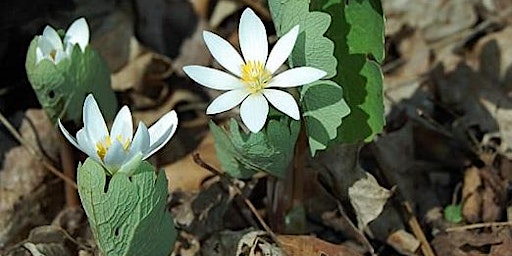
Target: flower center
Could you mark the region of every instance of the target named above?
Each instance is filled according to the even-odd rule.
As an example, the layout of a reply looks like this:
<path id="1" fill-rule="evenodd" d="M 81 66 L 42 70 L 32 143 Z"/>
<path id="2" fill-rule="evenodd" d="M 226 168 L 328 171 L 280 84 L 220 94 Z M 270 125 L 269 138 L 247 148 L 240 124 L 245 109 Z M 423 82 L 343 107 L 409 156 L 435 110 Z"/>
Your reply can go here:
<path id="1" fill-rule="evenodd" d="M 104 159 L 106 154 L 112 143 L 111 138 L 110 136 L 107 136 L 104 141 L 97 142 L 96 145 L 96 150 L 98 155 L 103 162 Z M 128 152 L 129 147 L 131 143 L 131 142 L 128 138 L 124 139 L 120 134 L 116 138 L 122 145 L 125 152 Z"/>
<path id="2" fill-rule="evenodd" d="M 57 52 L 54 48 L 53 51 L 52 49 L 49 55 L 51 59 L 55 61 L 55 59 Z"/>
<path id="3" fill-rule="evenodd" d="M 272 77 L 271 73 L 265 69 L 265 67 L 263 63 L 259 61 L 247 61 L 247 63 L 243 64 L 241 68 L 242 72 L 241 77 L 242 82 L 244 83 L 252 94 L 257 93 L 261 91 L 265 88 Z"/>

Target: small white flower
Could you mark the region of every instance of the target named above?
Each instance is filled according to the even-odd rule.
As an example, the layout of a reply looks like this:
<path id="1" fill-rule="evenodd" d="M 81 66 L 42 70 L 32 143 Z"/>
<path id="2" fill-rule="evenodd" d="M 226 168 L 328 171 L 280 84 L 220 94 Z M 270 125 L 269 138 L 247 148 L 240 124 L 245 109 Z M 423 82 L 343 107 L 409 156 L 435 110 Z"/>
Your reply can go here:
<path id="1" fill-rule="evenodd" d="M 63 39 L 62 40 L 56 30 L 50 26 L 46 26 L 37 43 L 36 52 L 36 64 L 44 59 L 48 59 L 56 64 L 65 58 L 69 57 L 75 44 L 79 44 L 79 46 L 83 53 L 89 42 L 89 29 L 85 18 L 80 18 L 73 22 L 68 29 Z"/>
<path id="2" fill-rule="evenodd" d="M 239 26 L 239 34 L 240 46 L 243 57 L 225 40 L 213 33 L 204 31 L 203 36 L 208 49 L 216 60 L 221 65 L 235 76 L 219 70 L 200 66 L 187 66 L 182 69 L 192 79 L 202 85 L 214 89 L 228 91 L 215 99 L 207 108 L 207 114 L 214 114 L 226 111 L 233 108 L 241 103 L 240 112 L 241 119 L 251 132 L 255 133 L 261 130 L 266 121 L 269 109 L 268 102 L 272 104 L 275 108 L 296 120 L 300 119 L 299 108 L 293 96 L 286 92 L 274 88 L 281 88 L 294 87 L 310 83 L 318 80 L 325 76 L 327 72 L 311 67 L 300 67 L 291 69 L 275 75 L 276 70 L 284 63 L 293 50 L 299 31 L 298 24 L 277 41 L 269 56 L 266 31 L 263 23 L 251 9 L 247 8 L 242 14 Z"/>
<path id="3" fill-rule="evenodd" d="M 84 127 L 79 130 L 76 135 L 76 139 L 72 137 L 68 131 L 63 126 L 59 120 L 58 124 L 65 137 L 76 147 L 100 163 L 112 174 L 119 172 L 124 172 L 129 174 L 133 171 L 133 167 L 156 152 L 168 142 L 176 131 L 178 121 L 177 116 L 175 111 L 171 111 L 166 114 L 152 126 L 148 129 L 141 121 L 134 136 L 131 112 L 127 106 L 123 106 L 116 116 L 113 123 L 110 133 L 105 122 L 98 106 L 92 94 L 89 94 L 86 98 L 83 108 L 83 119 Z"/>

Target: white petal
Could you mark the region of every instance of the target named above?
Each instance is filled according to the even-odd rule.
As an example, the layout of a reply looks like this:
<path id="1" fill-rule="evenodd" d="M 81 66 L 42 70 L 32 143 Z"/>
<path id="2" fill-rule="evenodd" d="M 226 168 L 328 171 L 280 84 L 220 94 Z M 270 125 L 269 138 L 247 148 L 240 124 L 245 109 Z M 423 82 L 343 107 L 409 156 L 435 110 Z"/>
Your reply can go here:
<path id="1" fill-rule="evenodd" d="M 198 83 L 204 86 L 212 89 L 221 90 L 230 90 L 240 88 L 244 86 L 240 79 L 234 76 L 222 71 L 206 67 L 198 66 L 192 65 L 194 66 L 187 66 L 183 67 L 184 72 L 192 79 Z"/>
<path id="2" fill-rule="evenodd" d="M 144 124 L 143 122 L 139 122 L 137 130 L 131 144 L 130 151 L 130 157 L 138 153 L 142 153 L 144 154 L 149 151 L 150 143 L 150 136 L 147 128 Z"/>
<path id="3" fill-rule="evenodd" d="M 326 72 L 322 70 L 310 67 L 300 67 L 296 68 L 290 69 L 279 74 L 273 78 L 270 82 L 267 87 L 293 87 L 302 85 L 310 83 L 318 80 L 325 76 Z"/>
<path id="4" fill-rule="evenodd" d="M 83 110 L 83 116 L 84 128 L 86 131 L 89 138 L 94 142 L 98 142 L 102 141 L 109 135 L 107 127 L 100 110 L 92 94 L 89 94 L 86 98 L 84 103 Z"/>
<path id="5" fill-rule="evenodd" d="M 43 58 L 44 60 L 44 56 L 42 51 L 39 47 L 37 48 L 36 49 L 36 66 Z"/>
<path id="6" fill-rule="evenodd" d="M 61 131 L 64 135 L 67 140 L 76 147 L 76 148 L 81 149 L 81 148 L 76 140 L 67 130 L 62 124 L 59 118 L 58 120 L 58 125 Z"/>
<path id="7" fill-rule="evenodd" d="M 266 99 L 278 110 L 282 112 L 296 120 L 300 120 L 300 114 L 298 106 L 295 100 L 292 95 L 286 92 L 274 89 L 264 89 L 263 93 Z"/>
<path id="8" fill-rule="evenodd" d="M 52 49 L 59 50 L 63 50 L 63 44 L 61 39 L 57 31 L 50 26 L 46 26 L 43 32 L 42 37 L 48 41 L 51 44 L 52 48 Z"/>
<path id="9" fill-rule="evenodd" d="M 68 56 L 65 52 L 61 50 L 57 50 L 55 54 L 54 59 L 55 64 L 57 64 L 62 60 L 64 59 Z"/>
<path id="10" fill-rule="evenodd" d="M 266 31 L 263 23 L 255 13 L 249 8 L 244 10 L 241 16 L 239 27 L 239 34 L 240 46 L 245 62 L 252 61 L 259 61 L 264 64 L 266 62 L 268 53 L 268 44 Z"/>
<path id="11" fill-rule="evenodd" d="M 77 137 L 77 141 L 79 145 L 79 149 L 81 150 L 89 156 L 99 162 L 102 162 L 97 153 L 95 142 L 90 140 L 89 136 L 87 134 L 86 130 L 82 128 L 82 129 L 78 131 L 76 137 Z"/>
<path id="12" fill-rule="evenodd" d="M 176 130 L 178 123 L 178 118 L 176 113 L 174 110 L 164 115 L 164 116 L 148 129 L 150 138 L 150 147 L 149 152 L 147 152 L 143 159 L 145 159 L 149 157 L 165 145 L 171 138 L 174 134 Z"/>
<path id="13" fill-rule="evenodd" d="M 123 106 L 119 112 L 117 114 L 113 122 L 110 134 L 112 140 L 113 139 L 117 139 L 119 138 L 123 140 L 123 144 L 127 138 L 130 142 L 132 140 L 133 132 L 132 116 L 128 106 Z"/>
<path id="14" fill-rule="evenodd" d="M 223 112 L 233 108 L 241 103 L 241 102 L 251 93 L 244 88 L 241 89 L 232 90 L 218 96 L 208 107 L 205 113 L 209 115 L 211 114 L 215 114 Z"/>
<path id="15" fill-rule="evenodd" d="M 260 131 L 264 125 L 266 121 L 269 109 L 268 103 L 264 96 L 260 94 L 252 94 L 247 97 L 242 103 L 240 109 L 240 115 L 243 122 L 251 132 L 256 133 Z"/>
<path id="16" fill-rule="evenodd" d="M 64 38 L 64 45 L 66 46 L 66 50 L 76 44 L 80 46 L 81 50 L 84 51 L 87 46 L 89 42 L 89 28 L 85 18 L 82 17 L 82 18 L 75 20 L 70 26 L 66 32 L 66 34 Z"/>
<path id="17" fill-rule="evenodd" d="M 299 29 L 299 25 L 297 25 L 278 40 L 269 55 L 268 60 L 266 64 L 266 69 L 273 74 L 287 59 L 290 55 L 293 49 L 298 35 Z"/>
<path id="18" fill-rule="evenodd" d="M 210 52 L 217 62 L 226 69 L 237 76 L 241 76 L 241 67 L 244 63 L 244 62 L 239 54 L 233 47 L 231 44 L 222 38 L 215 34 L 207 31 L 203 31 L 203 37 L 208 48 Z"/>
<path id="19" fill-rule="evenodd" d="M 128 154 L 127 153 L 124 149 L 122 144 L 117 140 L 112 140 L 112 143 L 108 149 L 104 158 L 104 163 L 108 170 L 113 174 L 128 160 L 127 158 Z"/>
<path id="20" fill-rule="evenodd" d="M 41 36 L 38 40 L 37 42 L 36 55 L 36 63 L 38 63 L 43 59 L 48 59 L 54 62 L 53 58 L 50 57 L 50 55 L 55 49 L 51 42 L 46 38 Z"/>
<path id="21" fill-rule="evenodd" d="M 135 173 L 135 172 L 140 165 L 143 159 L 143 154 L 139 152 L 127 159 L 119 169 L 117 172 L 119 173 L 123 173 L 129 176 L 130 176 Z"/>

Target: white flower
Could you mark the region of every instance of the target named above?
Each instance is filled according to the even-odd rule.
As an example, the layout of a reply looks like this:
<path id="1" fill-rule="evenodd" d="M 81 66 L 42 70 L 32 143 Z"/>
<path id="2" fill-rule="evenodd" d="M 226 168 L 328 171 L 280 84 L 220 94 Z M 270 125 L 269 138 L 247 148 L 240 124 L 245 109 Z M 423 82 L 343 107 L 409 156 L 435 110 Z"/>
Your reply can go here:
<path id="1" fill-rule="evenodd" d="M 46 26 L 37 43 L 36 52 L 36 64 L 44 59 L 48 59 L 56 64 L 65 58 L 69 57 L 75 44 L 79 44 L 79 46 L 83 53 L 89 42 L 89 29 L 85 18 L 80 18 L 73 22 L 68 29 L 63 39 L 59 35 L 55 29 L 50 26 Z"/>
<path id="2" fill-rule="evenodd" d="M 127 106 L 123 106 L 116 116 L 113 123 L 110 133 L 105 122 L 98 106 L 92 94 L 89 94 L 85 100 L 83 108 L 83 119 L 84 127 L 79 130 L 76 135 L 76 139 L 72 137 L 68 131 L 63 126 L 59 120 L 59 127 L 67 139 L 76 147 L 103 165 L 111 175 L 117 172 L 123 172 L 130 174 L 139 163 L 153 154 L 166 144 L 171 138 L 176 130 L 178 122 L 177 116 L 175 111 L 171 111 L 166 114 L 152 126 L 149 129 L 140 121 L 134 137 L 131 113 Z"/>
<path id="3" fill-rule="evenodd" d="M 281 90 L 270 88 L 281 88 L 294 87 L 310 83 L 320 79 L 326 75 L 324 71 L 310 67 L 300 67 L 291 69 L 275 75 L 276 70 L 284 63 L 293 50 L 299 31 L 298 24 L 277 41 L 269 56 L 266 31 L 263 23 L 252 10 L 248 8 L 242 14 L 239 26 L 239 34 L 240 46 L 243 58 L 239 54 L 228 42 L 217 35 L 210 32 L 204 31 L 203 36 L 208 49 L 216 60 L 221 65 L 235 76 L 219 70 L 200 66 L 187 66 L 182 69 L 192 79 L 202 85 L 214 89 L 228 91 L 215 99 L 207 108 L 207 114 L 214 114 L 226 111 L 233 108 L 241 103 L 240 112 L 241 119 L 251 132 L 255 133 L 261 130 L 266 121 L 269 109 L 268 102 L 280 111 L 299 121 L 300 115 L 298 106 L 292 95 Z"/>

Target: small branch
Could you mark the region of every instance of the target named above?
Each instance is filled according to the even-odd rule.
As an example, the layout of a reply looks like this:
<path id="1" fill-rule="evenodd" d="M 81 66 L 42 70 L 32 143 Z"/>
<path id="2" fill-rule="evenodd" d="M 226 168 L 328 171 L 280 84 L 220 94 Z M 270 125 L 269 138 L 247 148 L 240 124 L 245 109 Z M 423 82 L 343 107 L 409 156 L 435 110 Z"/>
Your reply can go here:
<path id="1" fill-rule="evenodd" d="M 33 155 L 37 160 L 41 161 L 44 167 L 52 173 L 63 180 L 69 185 L 76 189 L 78 188 L 75 182 L 66 176 L 55 167 L 47 160 L 45 158 L 43 154 L 32 147 L 17 131 L 10 123 L 0 111 L 0 121 L 9 131 L 16 139 L 19 143 L 25 147 L 29 153 Z"/>
<path id="2" fill-rule="evenodd" d="M 454 227 L 448 228 L 444 231 L 449 232 L 455 232 L 481 228 L 493 227 L 508 226 L 512 226 L 512 221 L 507 221 L 509 222 L 500 222 L 482 223 L 478 223 L 469 225 Z"/>
<path id="3" fill-rule="evenodd" d="M 358 240 L 362 243 L 363 243 L 366 248 L 370 253 L 372 256 L 376 256 L 375 250 L 369 241 L 366 237 L 362 232 L 362 231 L 357 228 L 350 219 L 344 210 L 342 205 L 340 201 L 337 201 L 338 210 L 343 218 L 350 227 L 355 233 L 357 237 Z"/>
<path id="4" fill-rule="evenodd" d="M 193 158 L 194 162 L 203 168 L 209 171 L 215 175 L 220 177 L 222 182 L 230 187 L 232 187 L 235 191 L 243 200 L 246 205 L 253 214 L 257 219 L 260 224 L 263 228 L 270 236 L 276 243 L 280 243 L 276 235 L 269 227 L 261 217 L 258 213 L 252 202 L 246 198 L 240 189 L 235 185 L 233 185 L 231 179 L 227 176 L 206 163 L 201 159 L 199 153 L 194 153 Z"/>
<path id="5" fill-rule="evenodd" d="M 435 254 L 428 241 L 417 219 L 412 210 L 412 208 L 409 202 L 405 201 L 403 204 L 405 209 L 409 216 L 408 223 L 413 233 L 416 237 L 416 238 L 420 240 L 421 246 L 421 250 L 424 256 L 435 256 Z"/>

